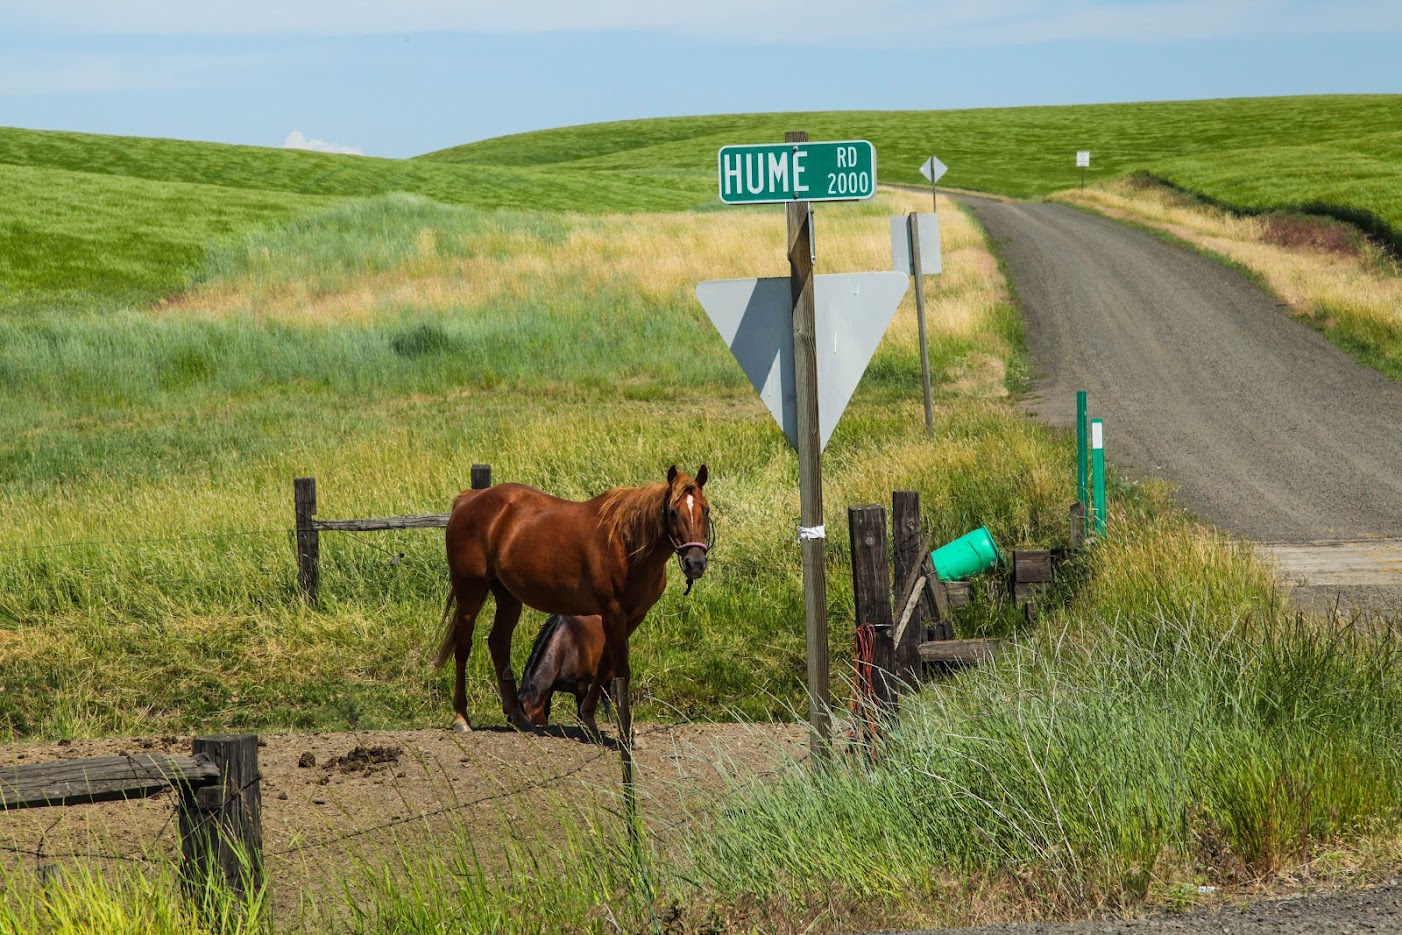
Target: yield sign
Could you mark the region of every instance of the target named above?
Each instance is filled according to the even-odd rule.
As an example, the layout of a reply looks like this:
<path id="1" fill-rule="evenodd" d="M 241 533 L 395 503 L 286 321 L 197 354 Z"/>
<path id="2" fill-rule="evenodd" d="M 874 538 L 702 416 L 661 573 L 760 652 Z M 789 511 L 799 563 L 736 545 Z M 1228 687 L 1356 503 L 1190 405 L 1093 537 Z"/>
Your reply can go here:
<path id="1" fill-rule="evenodd" d="M 948 167 L 944 164 L 935 156 L 931 155 L 924 164 L 920 167 L 920 171 L 923 176 L 933 184 L 946 172 Z"/>
<path id="2" fill-rule="evenodd" d="M 906 273 L 884 272 L 815 275 L 814 285 L 820 449 L 825 446 L 909 285 Z M 792 445 L 797 448 L 797 413 L 793 349 L 793 302 L 789 277 L 705 281 L 697 285 L 696 296 Z"/>

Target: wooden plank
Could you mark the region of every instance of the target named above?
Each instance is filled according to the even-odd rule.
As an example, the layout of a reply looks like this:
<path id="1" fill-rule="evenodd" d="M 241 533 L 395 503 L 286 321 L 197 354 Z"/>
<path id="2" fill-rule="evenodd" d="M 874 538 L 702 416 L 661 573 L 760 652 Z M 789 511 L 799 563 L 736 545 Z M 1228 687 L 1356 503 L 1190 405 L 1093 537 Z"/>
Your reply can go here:
<path id="1" fill-rule="evenodd" d="M 850 507 L 848 513 L 852 561 L 853 590 L 857 625 L 870 624 L 875 628 L 874 662 L 875 666 L 874 687 L 878 704 L 886 705 L 893 701 L 895 660 L 889 560 L 884 507 L 875 504 Z"/>
<path id="2" fill-rule="evenodd" d="M 1039 583 L 1050 582 L 1053 576 L 1051 550 L 1013 550 L 1013 574 L 1015 583 Z"/>
<path id="3" fill-rule="evenodd" d="M 892 607 L 903 612 L 915 589 L 914 582 L 921 577 L 920 570 L 923 549 L 921 533 L 920 496 L 918 491 L 894 491 L 892 497 L 892 548 L 894 559 L 895 601 Z M 916 684 L 920 673 L 919 646 L 922 641 L 924 614 L 917 594 L 916 601 L 904 626 L 899 625 L 893 638 L 895 658 L 895 673 L 902 682 L 912 685 Z"/>
<path id="4" fill-rule="evenodd" d="M 149 797 L 179 782 L 197 788 L 220 780 L 219 767 L 207 758 L 158 754 L 85 758 L 54 762 L 0 767 L 0 809 L 11 810 L 34 807 L 71 805 Z"/>
<path id="5" fill-rule="evenodd" d="M 359 532 L 446 527 L 450 514 L 428 514 L 359 519 L 337 520 L 314 520 L 315 527 L 320 530 L 330 531 Z"/>
<path id="6" fill-rule="evenodd" d="M 932 639 L 953 639 L 953 629 L 952 606 L 949 600 L 948 590 L 945 583 L 938 578 L 929 554 L 922 555 L 921 570 L 926 579 L 926 608 L 935 624 L 930 628 Z"/>
<path id="7" fill-rule="evenodd" d="M 975 665 L 990 658 L 1001 649 L 1006 641 L 997 639 L 958 639 L 932 641 L 921 644 L 920 655 L 923 662 L 967 666 Z"/>
<path id="8" fill-rule="evenodd" d="M 1257 554 L 1274 564 L 1280 577 L 1289 582 L 1313 586 L 1347 587 L 1352 586 L 1402 586 L 1402 539 L 1389 539 L 1316 541 L 1292 543 L 1260 543 L 1256 545 Z"/>
<path id="9" fill-rule="evenodd" d="M 972 585 L 965 581 L 943 582 L 951 609 L 955 609 L 966 606 L 972 601 Z"/>
<path id="10" fill-rule="evenodd" d="M 1070 548 L 1074 550 L 1082 547 L 1084 543 L 1086 527 L 1086 516 L 1084 503 L 1077 501 L 1070 506 Z"/>

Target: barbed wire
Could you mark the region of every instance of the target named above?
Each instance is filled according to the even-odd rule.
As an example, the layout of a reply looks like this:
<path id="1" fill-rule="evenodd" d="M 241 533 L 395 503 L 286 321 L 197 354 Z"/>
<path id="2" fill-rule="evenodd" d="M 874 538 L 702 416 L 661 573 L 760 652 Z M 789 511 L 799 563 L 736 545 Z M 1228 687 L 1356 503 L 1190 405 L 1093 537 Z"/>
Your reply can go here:
<path id="1" fill-rule="evenodd" d="M 490 802 L 510 798 L 545 788 L 552 784 L 576 775 L 592 764 L 617 752 L 616 744 L 610 744 L 568 769 L 514 788 L 484 795 L 465 802 L 456 803 L 416 814 L 392 819 L 383 823 L 306 843 L 289 846 L 280 850 L 265 852 L 266 856 L 284 856 L 306 850 L 319 849 L 351 839 L 478 806 Z M 658 731 L 668 729 L 669 725 L 657 725 L 637 735 L 648 736 Z"/>
<path id="2" fill-rule="evenodd" d="M 251 537 L 295 534 L 296 530 L 292 528 L 267 528 L 252 530 L 232 530 L 209 533 L 154 537 L 103 539 L 87 539 L 13 546 L 0 547 L 0 553 L 10 553 L 32 551 L 52 551 L 96 545 L 104 546 L 144 544 L 242 537 Z"/>
<path id="3" fill-rule="evenodd" d="M 601 760 L 615 755 L 619 750 L 616 741 L 602 745 L 599 750 L 570 767 L 533 781 L 448 805 L 337 834 L 264 851 L 264 858 L 284 857 L 329 847 L 357 838 L 372 835 L 487 804 L 535 792 L 579 774 Z M 101 860 L 154 864 L 169 860 L 164 854 L 153 857 L 148 853 L 126 854 L 103 851 L 54 851 L 45 847 L 46 840 L 62 818 L 61 813 L 41 835 L 37 848 L 0 844 L 0 851 L 33 858 L 41 868 L 45 861 L 62 859 Z M 649 832 L 655 836 L 669 834 L 712 812 L 721 804 L 749 791 L 747 784 L 737 784 L 712 795 L 686 809 L 680 817 L 662 823 L 648 822 Z M 808 760 L 808 753 L 769 769 L 749 774 L 744 778 L 749 784 L 776 776 Z M 262 775 L 256 775 L 225 797 L 218 810 L 225 808 L 260 780 Z M 679 724 L 660 724 L 637 733 L 639 738 L 677 729 Z M 158 843 L 174 821 L 177 813 L 173 808 L 152 839 Z M 140 763 L 127 753 L 132 766 L 154 777 L 158 776 L 149 765 Z M 211 813 L 202 816 L 196 830 L 212 820 Z M 169 791 L 162 791 L 150 797 L 166 796 Z"/>

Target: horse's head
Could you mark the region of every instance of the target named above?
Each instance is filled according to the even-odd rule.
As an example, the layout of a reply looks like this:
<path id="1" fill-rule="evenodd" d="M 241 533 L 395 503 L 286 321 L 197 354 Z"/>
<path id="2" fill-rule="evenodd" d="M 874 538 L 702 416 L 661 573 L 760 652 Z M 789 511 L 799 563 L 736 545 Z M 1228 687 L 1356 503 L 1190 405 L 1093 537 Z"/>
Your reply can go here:
<path id="1" fill-rule="evenodd" d="M 694 479 L 678 470 L 675 465 L 669 468 L 667 476 L 668 488 L 664 518 L 664 526 L 688 582 L 688 592 L 693 581 L 700 578 L 707 568 L 709 551 L 712 541 L 708 502 L 703 491 L 708 475 L 707 466 L 702 463 Z"/>

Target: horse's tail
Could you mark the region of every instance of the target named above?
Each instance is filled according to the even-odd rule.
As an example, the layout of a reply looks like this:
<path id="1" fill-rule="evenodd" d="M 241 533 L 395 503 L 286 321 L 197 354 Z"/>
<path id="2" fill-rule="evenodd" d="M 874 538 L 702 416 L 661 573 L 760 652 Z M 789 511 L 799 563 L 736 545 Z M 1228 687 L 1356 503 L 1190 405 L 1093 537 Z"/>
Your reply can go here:
<path id="1" fill-rule="evenodd" d="M 456 591 L 451 583 L 445 605 L 440 621 L 441 626 L 446 624 L 444 636 L 434 663 L 435 670 L 441 668 L 454 653 L 457 642 L 457 623 L 456 616 L 452 614 L 456 604 Z"/>
<path id="2" fill-rule="evenodd" d="M 562 623 L 562 617 L 558 615 L 552 615 L 541 628 L 535 639 L 522 674 L 522 680 L 519 694 L 523 696 L 533 691 L 533 680 L 540 660 L 552 636 Z"/>

